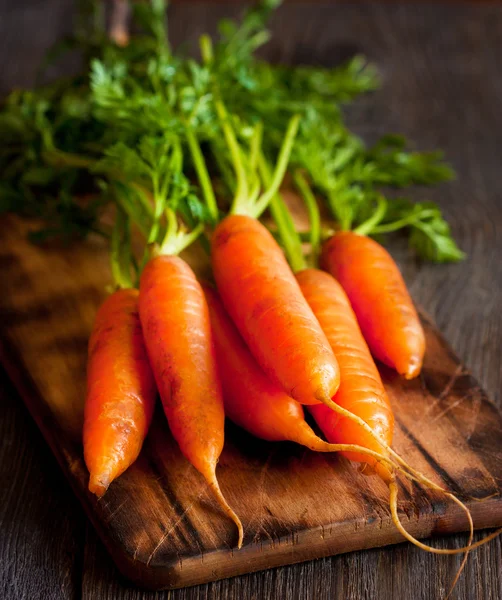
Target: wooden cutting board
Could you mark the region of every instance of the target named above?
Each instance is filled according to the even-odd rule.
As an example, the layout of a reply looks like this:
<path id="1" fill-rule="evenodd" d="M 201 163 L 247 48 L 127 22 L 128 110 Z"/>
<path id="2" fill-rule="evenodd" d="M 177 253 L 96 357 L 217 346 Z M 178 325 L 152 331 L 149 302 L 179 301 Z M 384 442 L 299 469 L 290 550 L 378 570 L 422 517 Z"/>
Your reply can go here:
<path id="1" fill-rule="evenodd" d="M 187 586 L 271 567 L 359 549 L 403 542 L 390 520 L 387 489 L 376 477 L 365 477 L 351 464 L 336 455 L 317 454 L 290 443 L 264 443 L 229 424 L 218 475 L 224 494 L 241 517 L 245 528 L 244 548 L 234 551 L 235 528 L 220 512 L 200 475 L 181 455 L 169 431 L 161 410 L 157 411 L 140 459 L 98 500 L 87 492 L 87 472 L 83 461 L 80 437 L 85 389 L 85 370 L 87 341 L 97 307 L 104 298 L 110 279 L 106 246 L 97 238 L 65 248 L 55 245 L 35 247 L 25 239 L 31 224 L 11 216 L 0 220 L 1 326 L 1 358 L 90 518 L 122 573 L 142 587 L 159 588 Z M 502 525 L 502 417 L 430 322 L 424 317 L 428 348 L 422 377 L 407 383 L 382 366 L 381 372 L 396 413 L 395 447 L 415 468 L 467 500 L 477 529 Z M 405 483 L 400 491 L 400 510 L 406 528 L 417 537 L 466 530 L 466 520 L 457 506 L 438 493 Z M 208 267 L 197 254 L 190 258 L 202 274 Z"/>

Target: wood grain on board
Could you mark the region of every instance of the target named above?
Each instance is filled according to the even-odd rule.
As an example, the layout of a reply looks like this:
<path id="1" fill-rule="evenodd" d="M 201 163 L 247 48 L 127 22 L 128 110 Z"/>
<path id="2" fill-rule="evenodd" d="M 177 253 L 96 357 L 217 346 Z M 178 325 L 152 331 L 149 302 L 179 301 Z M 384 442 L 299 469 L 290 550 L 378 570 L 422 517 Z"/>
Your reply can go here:
<path id="1" fill-rule="evenodd" d="M 400 542 L 402 538 L 391 522 L 385 485 L 375 477 L 362 476 L 353 465 L 335 455 L 320 455 L 289 443 L 262 443 L 229 424 L 224 451 L 217 470 L 223 493 L 240 516 L 245 528 L 244 548 L 235 551 L 235 528 L 220 512 L 201 475 L 184 459 L 169 431 L 161 409 L 157 410 L 141 458 L 98 500 L 87 491 L 88 476 L 83 460 L 80 439 L 85 382 L 86 347 L 95 312 L 104 297 L 110 280 L 107 247 L 97 238 L 67 248 L 57 244 L 34 246 L 26 239 L 30 224 L 15 217 L 4 217 L 1 222 L 0 262 L 5 280 L 0 309 L 4 317 L 1 333 L 3 362 L 103 541 L 123 574 L 143 587 L 156 588 L 186 586 L 322 556 Z M 414 466 L 441 485 L 466 498 L 478 528 L 502 525 L 502 419 L 483 391 L 451 351 L 428 319 L 424 319 L 427 335 L 427 354 L 422 377 L 407 383 L 383 366 L 381 371 L 397 417 L 395 448 Z M 408 530 L 418 537 L 465 530 L 467 522 L 461 510 L 441 494 L 405 484 L 401 491 L 401 513 Z M 201 272 L 208 267 L 195 251 L 189 259 Z"/>
<path id="2" fill-rule="evenodd" d="M 412 191 L 414 199 L 428 198 L 440 203 L 468 260 L 460 265 L 437 266 L 417 263 L 400 242 L 390 243 L 416 300 L 430 312 L 453 347 L 500 406 L 502 335 L 500 304 L 502 300 L 502 205 L 499 150 L 502 140 L 500 72 L 502 68 L 502 10 L 482 3 L 411 3 L 319 2 L 319 8 L 292 3 L 273 19 L 274 40 L 267 52 L 274 60 L 307 61 L 330 65 L 357 51 L 367 54 L 379 67 L 383 75 L 383 90 L 360 101 L 350 112 L 350 124 L 369 140 L 386 131 L 404 132 L 422 149 L 441 146 L 457 171 L 457 181 L 434 189 Z M 430 556 L 406 543 L 389 549 L 367 550 L 276 569 L 173 592 L 147 593 L 127 584 L 117 572 L 81 512 L 15 390 L 6 384 L 1 390 L 0 479 L 7 484 L 8 494 L 0 494 L 0 596 L 8 598 L 139 600 L 183 600 L 279 598 L 314 600 L 382 599 L 410 597 L 422 600 L 444 596 L 461 558 Z M 5 7 L 0 18 L 0 90 L 4 93 L 13 86 L 31 85 L 44 50 L 71 27 L 71 3 L 61 0 L 43 2 L 0 0 L 0 7 Z M 473 553 L 452 598 L 494 600 L 502 597 L 502 547 L 500 538 Z M 237 12 L 230 3 L 214 6 L 196 1 L 197 10 L 183 1 L 172 8 L 171 27 L 177 42 L 195 37 L 208 28 L 214 31 L 217 19 Z M 468 539 L 462 534 L 433 540 L 440 547 L 460 547 Z"/>

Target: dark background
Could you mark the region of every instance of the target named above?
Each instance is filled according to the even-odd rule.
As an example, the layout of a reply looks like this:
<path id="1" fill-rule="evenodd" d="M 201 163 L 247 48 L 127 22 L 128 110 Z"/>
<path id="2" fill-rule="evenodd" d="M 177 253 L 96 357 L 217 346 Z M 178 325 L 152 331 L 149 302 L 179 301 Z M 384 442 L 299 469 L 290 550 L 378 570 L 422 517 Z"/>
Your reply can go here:
<path id="1" fill-rule="evenodd" d="M 502 332 L 502 187 L 500 151 L 502 147 L 502 9 L 494 2 L 446 3 L 359 2 L 345 3 L 313 1 L 286 5 L 272 21 L 276 36 L 267 51 L 275 60 L 306 61 L 332 65 L 357 52 L 363 52 L 381 68 L 384 89 L 358 102 L 348 115 L 352 125 L 369 140 L 385 132 L 401 132 L 413 139 L 421 150 L 441 146 L 458 173 L 457 181 L 428 191 L 416 190 L 413 197 L 440 203 L 458 241 L 469 257 L 460 265 L 436 266 L 417 262 L 398 241 L 390 248 L 401 266 L 414 298 L 435 320 L 447 339 L 500 407 Z M 460 562 L 460 557 L 435 557 L 406 544 L 389 548 L 353 553 L 236 578 L 185 590 L 154 594 L 137 591 L 118 575 L 15 390 L 0 370 L 0 599 L 198 600 L 214 598 L 253 600 L 282 598 L 322 600 L 401 599 L 427 600 L 442 597 Z M 72 3 L 67 0 L 0 0 L 0 92 L 32 83 L 44 50 L 71 28 Z M 502 598 L 502 545 L 499 539 L 474 552 L 452 597 L 465 600 Z M 205 28 L 213 29 L 219 18 L 236 12 L 238 2 L 202 2 L 179 0 L 170 13 L 173 40 L 195 39 Z M 461 535 L 433 541 L 440 547 L 462 546 L 467 536 Z"/>

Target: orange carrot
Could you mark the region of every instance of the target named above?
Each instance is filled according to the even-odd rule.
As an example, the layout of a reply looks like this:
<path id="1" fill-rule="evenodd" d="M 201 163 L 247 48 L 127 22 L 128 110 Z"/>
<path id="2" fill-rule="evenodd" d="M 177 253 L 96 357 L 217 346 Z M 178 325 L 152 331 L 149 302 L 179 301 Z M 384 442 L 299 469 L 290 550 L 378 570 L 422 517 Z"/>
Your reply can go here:
<path id="1" fill-rule="evenodd" d="M 302 405 L 289 396 L 276 384 L 267 377 L 251 354 L 245 343 L 227 314 L 216 292 L 207 285 L 203 285 L 209 311 L 214 339 L 218 367 L 224 395 L 225 414 L 232 421 L 255 436 L 268 441 L 296 441 L 317 450 L 317 442 L 326 443 L 319 439 L 305 421 Z"/>
<path id="2" fill-rule="evenodd" d="M 331 444 L 319 438 L 305 420 L 302 405 L 289 396 L 276 384 L 267 377 L 254 358 L 226 312 L 215 290 L 203 283 L 204 291 L 208 305 L 214 339 L 218 368 L 223 387 L 225 411 L 227 417 L 241 427 L 257 437 L 269 441 L 293 441 L 318 452 L 357 451 L 371 456 L 374 462 L 383 462 L 380 453 L 350 444 Z"/>
<path id="3" fill-rule="evenodd" d="M 340 285 L 328 274 L 312 268 L 296 274 L 301 288 L 328 337 L 329 341 L 339 360 L 341 375 L 341 385 L 334 399 L 335 405 L 332 410 L 325 406 L 313 406 L 308 408 L 328 440 L 335 443 L 353 444 L 373 451 L 380 458 L 353 451 L 342 453 L 350 459 L 366 463 L 388 484 L 390 495 L 390 506 L 392 519 L 398 529 L 406 539 L 424 550 L 438 554 L 449 554 L 466 553 L 454 581 L 454 585 L 465 564 L 468 552 L 479 543 L 472 544 L 473 524 L 469 509 L 455 496 L 436 484 L 408 465 L 391 447 L 394 420 L 391 408 L 381 381 L 346 295 Z M 468 520 L 470 534 L 467 547 L 459 549 L 437 549 L 424 544 L 408 533 L 401 523 L 397 509 L 397 489 L 396 471 L 430 488 L 443 493 L 458 505 L 465 513 Z M 482 543 L 493 537 L 489 535 Z"/>
<path id="4" fill-rule="evenodd" d="M 139 309 L 147 350 L 170 428 L 184 455 L 199 471 L 205 478 L 226 515 L 234 521 L 239 531 L 238 547 L 242 544 L 243 531 L 241 522 L 222 495 L 216 476 L 216 466 L 224 444 L 224 412 L 222 395 L 217 372 L 208 311 L 203 292 L 194 274 L 186 262 L 175 256 L 159 256 L 150 260 L 141 275 Z"/>
<path id="5" fill-rule="evenodd" d="M 83 437 L 85 463 L 90 473 L 89 490 L 100 497 L 104 494 L 111 482 L 126 470 L 136 459 L 140 451 L 151 421 L 156 395 L 155 381 L 146 354 L 138 312 L 138 290 L 129 289 L 118 291 L 108 297 L 98 311 L 89 344 L 87 382 L 88 380 Z"/>
<path id="6" fill-rule="evenodd" d="M 302 291 L 323 329 L 340 365 L 341 381 L 337 394 L 332 398 L 337 404 L 364 420 L 378 437 L 390 446 L 392 442 L 394 420 L 392 410 L 378 371 L 358 325 L 357 320 L 346 295 L 339 283 L 329 274 L 316 269 L 307 269 L 296 274 Z M 311 407 L 311 412 L 329 442 L 357 444 L 388 456 L 386 450 L 356 422 L 338 414 L 326 406 L 321 405 Z M 350 453 L 345 453 L 349 459 L 375 466 L 375 460 L 366 456 Z M 377 465 L 380 474 L 388 479 L 387 473 L 382 472 L 382 465 Z"/>
<path id="7" fill-rule="evenodd" d="M 343 287 L 351 303 L 364 336 L 374 356 L 409 379 L 417 376 L 421 370 L 425 349 L 425 336 L 416 311 L 398 267 L 388 252 L 379 244 L 366 236 L 344 231 L 335 235 L 324 245 L 321 261 L 322 267 L 333 275 Z"/>
<path id="8" fill-rule="evenodd" d="M 219 291 L 226 308 L 259 364 L 269 377 L 281 386 L 285 392 L 303 404 L 314 404 L 327 401 L 335 394 L 339 384 L 339 370 L 336 359 L 320 326 L 303 296 L 296 280 L 280 248 L 265 227 L 255 219 L 241 215 L 232 215 L 225 218 L 215 230 L 212 242 L 212 261 L 214 274 Z"/>

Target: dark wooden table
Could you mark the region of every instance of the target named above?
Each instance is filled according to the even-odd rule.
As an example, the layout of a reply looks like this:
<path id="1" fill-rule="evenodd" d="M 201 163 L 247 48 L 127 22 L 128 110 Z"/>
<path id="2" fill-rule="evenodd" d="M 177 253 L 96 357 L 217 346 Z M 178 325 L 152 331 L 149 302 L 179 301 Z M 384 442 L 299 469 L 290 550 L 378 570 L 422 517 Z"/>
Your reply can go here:
<path id="1" fill-rule="evenodd" d="M 388 130 L 409 135 L 420 148 L 442 147 L 459 174 L 456 182 L 431 190 L 414 190 L 414 198 L 427 198 L 440 203 L 468 259 L 460 265 L 436 266 L 417 263 L 398 242 L 393 248 L 416 300 L 434 317 L 446 337 L 500 407 L 501 403 L 502 301 L 502 27 L 502 6 L 469 4 L 318 4 L 288 5 L 272 22 L 277 35 L 267 51 L 275 59 L 334 64 L 358 51 L 379 64 L 384 80 L 383 90 L 359 102 L 350 113 L 350 122 L 369 140 Z M 461 560 L 457 557 L 434 557 L 406 544 L 390 548 L 359 552 L 245 576 L 185 590 L 155 594 L 138 591 L 121 579 L 81 510 L 31 418 L 4 373 L 0 372 L 0 598 L 7 600 L 31 599 L 142 600 L 158 599 L 187 600 L 218 598 L 246 600 L 275 598 L 333 600 L 412 598 L 418 600 L 442 597 Z M 0 0 L 0 93 L 32 82 L 44 49 L 71 27 L 72 6 L 65 0 Z M 452 597 L 466 600 L 502 598 L 502 543 L 500 538 L 474 553 Z M 235 13 L 235 5 L 175 5 L 171 12 L 173 40 L 193 39 L 205 28 L 213 29 L 221 15 Z M 440 547 L 464 545 L 465 535 L 435 541 Z"/>

